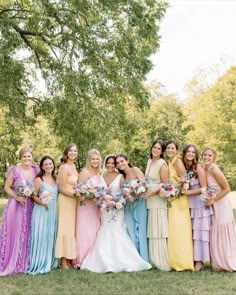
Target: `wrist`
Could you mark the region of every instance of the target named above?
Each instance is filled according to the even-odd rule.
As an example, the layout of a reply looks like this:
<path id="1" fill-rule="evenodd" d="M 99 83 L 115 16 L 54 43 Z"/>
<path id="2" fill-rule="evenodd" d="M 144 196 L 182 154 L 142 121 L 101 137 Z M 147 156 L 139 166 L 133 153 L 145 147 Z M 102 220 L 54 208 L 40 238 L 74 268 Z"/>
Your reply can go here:
<path id="1" fill-rule="evenodd" d="M 19 201 L 19 196 L 15 194 L 11 197 L 17 201 Z"/>

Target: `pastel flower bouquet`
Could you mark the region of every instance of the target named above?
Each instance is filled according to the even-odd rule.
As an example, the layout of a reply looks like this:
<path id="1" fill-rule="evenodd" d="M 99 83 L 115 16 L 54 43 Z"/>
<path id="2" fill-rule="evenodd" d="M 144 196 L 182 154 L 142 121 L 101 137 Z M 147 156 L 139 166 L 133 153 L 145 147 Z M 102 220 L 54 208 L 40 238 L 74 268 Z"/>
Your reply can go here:
<path id="1" fill-rule="evenodd" d="M 126 201 L 126 200 L 121 191 L 120 191 L 113 195 L 109 189 L 101 189 L 95 194 L 96 204 L 97 207 L 101 208 L 102 211 L 106 211 L 110 213 L 115 213 L 115 211 L 124 209 L 124 208 Z"/>
<path id="2" fill-rule="evenodd" d="M 215 190 L 210 188 L 204 187 L 201 188 L 201 193 L 200 197 L 202 201 L 206 203 L 206 202 L 210 200 L 214 200 L 216 196 Z M 209 206 L 204 206 L 207 208 L 209 208 Z"/>
<path id="3" fill-rule="evenodd" d="M 45 190 L 39 195 L 39 197 L 43 204 L 48 205 L 52 198 L 51 197 L 51 193 L 49 191 Z M 46 209 L 48 208 L 46 207 L 45 207 Z"/>
<path id="4" fill-rule="evenodd" d="M 80 200 L 80 206 L 86 206 L 85 199 L 90 200 L 94 199 L 95 198 L 95 194 L 99 192 L 99 191 L 105 189 L 102 187 L 95 187 L 91 185 L 88 183 L 77 183 L 73 185 L 74 191 L 74 197 L 78 198 L 79 196 L 84 197 L 84 199 L 85 200 Z"/>
<path id="5" fill-rule="evenodd" d="M 124 197 L 126 198 L 132 203 L 134 202 L 136 198 L 142 194 L 146 193 L 149 189 L 150 187 L 149 182 L 150 184 L 149 178 L 146 178 L 142 180 L 136 179 L 128 181 L 125 181 L 123 184 L 122 192 Z"/>
<path id="6" fill-rule="evenodd" d="M 179 186 L 174 185 L 168 182 L 164 183 L 162 183 L 160 184 L 161 188 L 159 194 L 162 197 L 166 199 L 167 203 L 167 208 L 171 208 L 172 207 L 171 203 L 172 202 L 167 199 L 170 198 L 177 198 L 179 195 L 180 191 Z"/>
<path id="7" fill-rule="evenodd" d="M 180 177 L 180 180 L 179 180 L 181 184 L 182 188 L 182 189 L 187 190 L 189 189 L 192 181 L 194 177 L 194 172 L 192 171 L 186 171 L 184 175 Z"/>
<path id="8" fill-rule="evenodd" d="M 19 197 L 28 198 L 32 197 L 32 196 L 34 192 L 34 190 L 33 183 L 28 183 L 24 181 L 22 182 L 17 184 L 16 188 L 16 192 Z"/>

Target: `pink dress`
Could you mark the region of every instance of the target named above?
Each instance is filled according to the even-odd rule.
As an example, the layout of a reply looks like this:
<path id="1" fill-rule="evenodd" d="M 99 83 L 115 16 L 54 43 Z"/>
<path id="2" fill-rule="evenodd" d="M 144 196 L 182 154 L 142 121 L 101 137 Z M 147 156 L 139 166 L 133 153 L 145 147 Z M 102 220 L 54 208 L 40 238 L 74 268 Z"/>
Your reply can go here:
<path id="1" fill-rule="evenodd" d="M 82 205 L 82 207 L 78 201 L 77 207 L 76 224 L 76 259 L 73 259 L 73 267 L 80 267 L 86 256 L 90 253 L 94 246 L 96 241 L 98 231 L 100 227 L 101 222 L 100 221 L 100 211 L 98 207 L 96 207 L 94 201 L 90 200 L 85 200 L 86 205 Z M 100 176 L 94 176 L 88 180 L 88 183 L 94 186 L 94 187 L 105 184 L 103 178 Z"/>
<path id="2" fill-rule="evenodd" d="M 210 231 L 210 249 L 211 263 L 214 270 L 219 271 L 236 271 L 236 227 L 234 219 L 232 207 L 230 199 L 228 195 L 227 195 L 221 199 L 213 204 L 214 215 L 212 217 L 212 223 Z M 211 171 L 215 164 L 214 164 L 207 173 L 208 187 L 215 189 L 217 195 L 222 189 L 215 179 L 211 174 Z"/>

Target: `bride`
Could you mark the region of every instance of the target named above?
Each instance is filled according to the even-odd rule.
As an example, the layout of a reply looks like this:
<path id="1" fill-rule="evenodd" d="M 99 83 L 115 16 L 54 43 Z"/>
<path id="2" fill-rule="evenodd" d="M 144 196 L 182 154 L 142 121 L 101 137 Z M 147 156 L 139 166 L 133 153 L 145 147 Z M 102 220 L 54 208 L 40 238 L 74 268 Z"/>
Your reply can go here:
<path id="1" fill-rule="evenodd" d="M 112 216 L 109 212 L 101 210 L 101 227 L 100 227 L 95 245 L 93 249 L 83 262 L 81 266 L 81 269 L 99 273 L 106 272 L 119 272 L 124 271 L 128 272 L 146 270 L 150 269 L 152 266 L 141 258 L 127 233 L 124 224 L 124 210 L 116 210 Z M 108 155 L 105 160 L 105 164 L 104 164 L 106 171 L 104 177 L 107 186 L 111 191 L 113 195 L 120 190 L 121 184 L 124 180 L 122 175 L 117 172 L 115 168 L 116 164 L 114 155 Z"/>

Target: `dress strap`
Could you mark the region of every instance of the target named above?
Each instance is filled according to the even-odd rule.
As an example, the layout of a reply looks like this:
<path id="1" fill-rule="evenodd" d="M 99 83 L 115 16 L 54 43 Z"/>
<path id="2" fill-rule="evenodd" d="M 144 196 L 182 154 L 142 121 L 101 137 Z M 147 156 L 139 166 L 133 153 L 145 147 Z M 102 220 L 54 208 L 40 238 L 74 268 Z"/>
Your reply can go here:
<path id="1" fill-rule="evenodd" d="M 169 159 L 169 164 L 173 166 L 178 157 L 178 155 L 176 155 L 172 160 L 171 162 Z"/>

